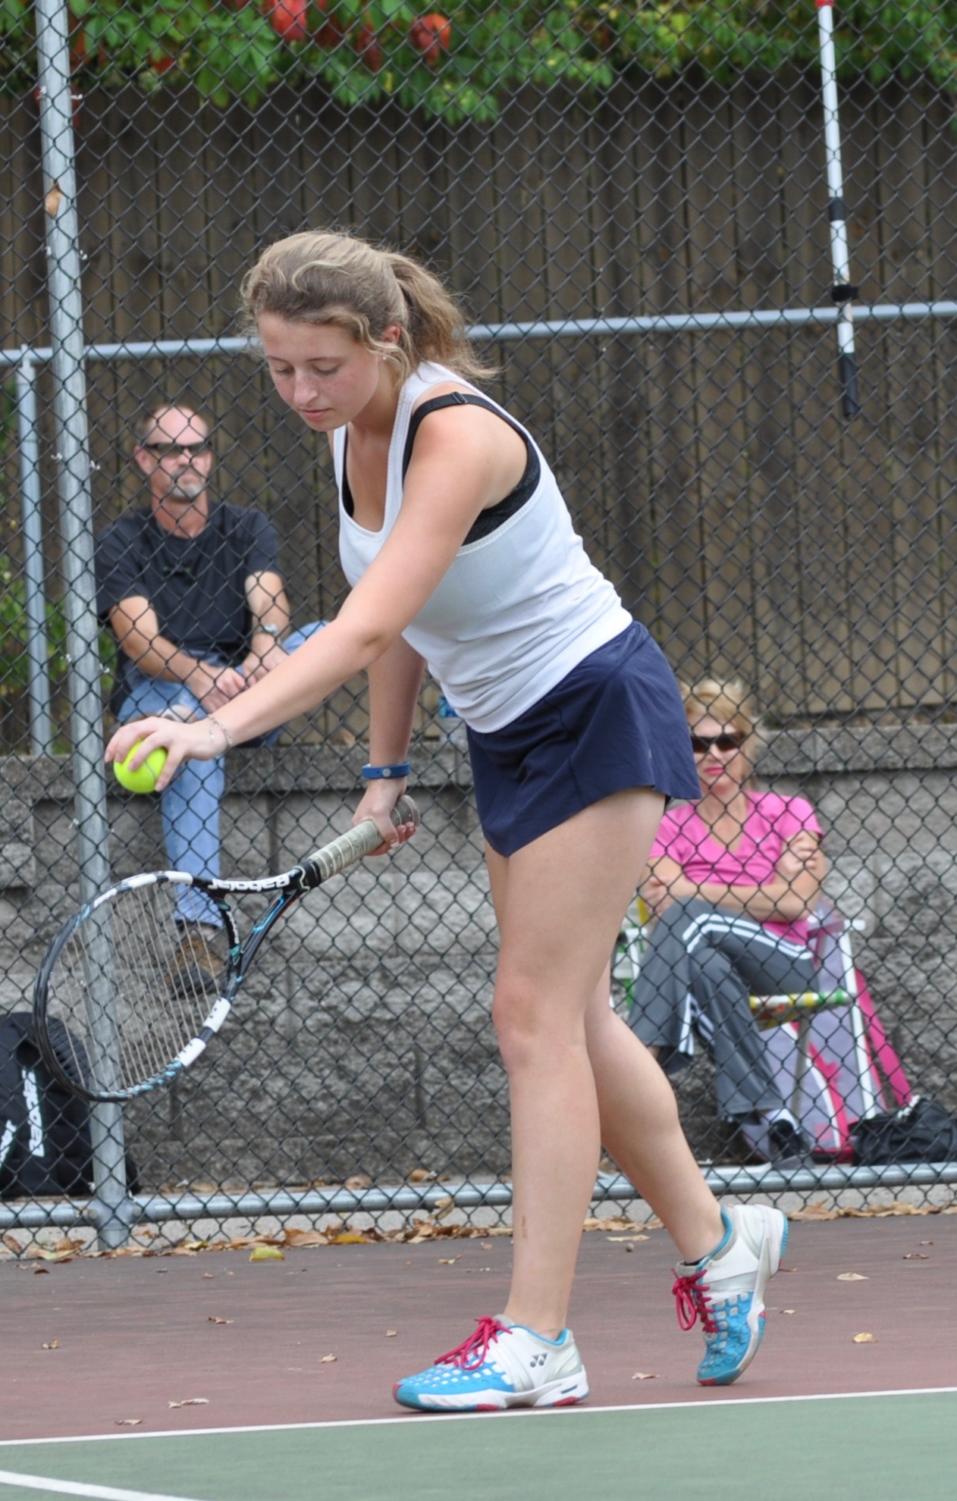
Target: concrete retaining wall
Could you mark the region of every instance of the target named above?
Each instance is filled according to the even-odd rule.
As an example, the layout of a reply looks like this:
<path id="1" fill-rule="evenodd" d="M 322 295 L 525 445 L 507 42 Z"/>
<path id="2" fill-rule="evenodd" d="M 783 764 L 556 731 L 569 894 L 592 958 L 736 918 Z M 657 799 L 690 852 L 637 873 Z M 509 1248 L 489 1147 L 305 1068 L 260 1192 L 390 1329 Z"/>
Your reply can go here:
<path id="1" fill-rule="evenodd" d="M 454 748 L 423 742 L 414 755 L 423 826 L 413 845 L 386 862 L 371 862 L 304 900 L 266 947 L 229 1030 L 193 1079 L 129 1111 L 128 1134 L 146 1185 L 338 1182 L 351 1177 L 393 1180 L 416 1168 L 451 1174 L 508 1172 L 506 1093 L 487 1014 L 497 946 L 466 762 Z M 827 889 L 839 907 L 864 926 L 856 942 L 861 967 L 916 1087 L 957 1109 L 957 1007 L 952 980 L 957 953 L 957 729 L 898 726 L 880 729 L 784 732 L 770 737 L 760 767 L 762 781 L 809 796 L 821 814 L 831 866 Z M 0 759 L 0 1004 L 4 1010 L 28 1006 L 38 956 L 77 898 L 71 781 L 66 762 L 41 758 Z M 233 754 L 224 809 L 225 869 L 244 876 L 282 868 L 347 826 L 358 783 L 359 752 L 291 746 Z M 120 875 L 162 864 L 157 801 L 116 794 L 108 801 L 112 869 Z M 720 1154 L 707 1061 L 702 1059 L 681 1079 L 680 1098 L 692 1140 L 701 1155 Z"/>

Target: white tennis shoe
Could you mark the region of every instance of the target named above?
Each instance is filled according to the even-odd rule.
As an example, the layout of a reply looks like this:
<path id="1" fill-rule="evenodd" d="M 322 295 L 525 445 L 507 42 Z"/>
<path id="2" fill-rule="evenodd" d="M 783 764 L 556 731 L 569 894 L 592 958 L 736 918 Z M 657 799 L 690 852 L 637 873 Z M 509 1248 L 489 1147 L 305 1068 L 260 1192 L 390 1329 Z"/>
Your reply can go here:
<path id="1" fill-rule="evenodd" d="M 707 1350 L 697 1370 L 697 1382 L 706 1385 L 729 1385 L 739 1377 L 756 1355 L 765 1331 L 764 1294 L 768 1280 L 778 1270 L 788 1239 L 788 1221 L 779 1209 L 759 1205 L 735 1206 L 721 1212 L 726 1234 L 714 1251 L 697 1263 L 678 1263 L 674 1288 L 679 1326 L 689 1330 L 700 1317 Z"/>
<path id="2" fill-rule="evenodd" d="M 565 1329 L 554 1341 L 502 1317 L 478 1319 L 475 1331 L 455 1349 L 441 1356 L 426 1370 L 397 1382 L 392 1391 L 398 1403 L 414 1409 L 433 1411 L 486 1411 L 520 1407 L 550 1407 L 576 1404 L 588 1396 L 587 1378 L 571 1330 Z"/>

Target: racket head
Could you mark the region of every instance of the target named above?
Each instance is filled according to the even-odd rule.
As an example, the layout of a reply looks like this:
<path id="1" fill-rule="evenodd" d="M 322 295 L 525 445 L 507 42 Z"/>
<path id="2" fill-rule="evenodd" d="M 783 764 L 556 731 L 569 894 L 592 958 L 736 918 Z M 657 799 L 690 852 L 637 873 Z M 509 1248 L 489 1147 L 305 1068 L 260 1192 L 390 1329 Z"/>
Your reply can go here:
<path id="1" fill-rule="evenodd" d="M 123 1103 L 168 1084 L 194 1063 L 224 1023 L 244 977 L 268 933 L 288 907 L 310 889 L 343 872 L 382 843 L 373 821 L 365 820 L 315 851 L 300 865 L 280 875 L 254 880 L 220 881 L 167 871 L 138 875 L 121 881 L 85 905 L 58 933 L 41 963 L 35 984 L 33 1015 L 37 1044 L 54 1075 L 75 1094 L 90 1101 Z M 191 887 L 203 892 L 221 922 L 223 937 L 214 948 L 208 924 L 182 923 L 177 902 Z M 227 899 L 230 894 L 275 898 L 268 910 L 254 923 L 244 946 Z M 403 796 L 392 813 L 394 823 L 420 824 L 413 800 Z"/>
<path id="2" fill-rule="evenodd" d="M 182 922 L 176 903 L 195 882 L 182 873 L 158 872 L 121 881 L 82 908 L 58 933 L 39 968 L 35 985 L 33 1013 L 37 1044 L 53 1074 L 73 1093 L 92 1102 L 123 1102 L 166 1084 L 197 1059 L 227 1016 L 240 979 L 238 930 L 228 904 L 211 890 L 206 893 L 222 926 Z"/>

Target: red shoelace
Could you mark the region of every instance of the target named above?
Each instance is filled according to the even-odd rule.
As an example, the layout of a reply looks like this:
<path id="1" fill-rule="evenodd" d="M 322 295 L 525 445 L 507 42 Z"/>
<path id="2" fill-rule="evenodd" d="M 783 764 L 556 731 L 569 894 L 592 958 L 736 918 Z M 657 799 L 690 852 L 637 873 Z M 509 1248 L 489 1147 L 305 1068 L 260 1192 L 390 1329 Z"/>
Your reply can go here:
<path id="1" fill-rule="evenodd" d="M 718 1329 L 707 1288 L 702 1282 L 706 1268 L 701 1268 L 694 1273 L 682 1276 L 677 1276 L 672 1289 L 676 1304 L 676 1314 L 679 1327 L 683 1330 L 690 1330 L 700 1315 L 704 1333 L 715 1334 Z"/>
<path id="2" fill-rule="evenodd" d="M 485 1361 L 489 1346 L 499 1335 L 508 1332 L 508 1327 L 493 1317 L 483 1317 L 476 1320 L 476 1329 L 458 1346 L 437 1358 L 435 1364 L 448 1363 L 458 1366 L 462 1370 L 473 1370 L 479 1368 Z"/>

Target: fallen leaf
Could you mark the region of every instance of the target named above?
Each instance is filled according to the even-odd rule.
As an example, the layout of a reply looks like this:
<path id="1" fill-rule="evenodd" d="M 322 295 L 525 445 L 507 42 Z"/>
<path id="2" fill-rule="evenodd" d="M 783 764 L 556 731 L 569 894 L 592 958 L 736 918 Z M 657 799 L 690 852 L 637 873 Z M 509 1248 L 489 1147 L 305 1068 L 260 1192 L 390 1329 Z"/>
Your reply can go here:
<path id="1" fill-rule="evenodd" d="M 230 1325 L 234 1323 L 235 1320 L 219 1316 L 208 1316 L 207 1322 L 217 1325 Z"/>
<path id="2" fill-rule="evenodd" d="M 393 1329 L 387 1329 L 385 1332 L 385 1337 L 388 1338 L 396 1337 L 398 1332 L 397 1330 Z"/>
<path id="3" fill-rule="evenodd" d="M 779 1311 L 784 1315 L 792 1315 L 796 1314 L 797 1310 L 793 1308 L 784 1308 Z"/>
<path id="4" fill-rule="evenodd" d="M 921 1259 L 923 1260 L 930 1259 L 928 1253 L 916 1251 L 916 1252 L 905 1253 L 902 1258 L 906 1260 L 911 1259 Z"/>
<path id="5" fill-rule="evenodd" d="M 863 1280 L 869 1280 L 866 1275 L 861 1274 L 854 1272 L 845 1272 L 838 1275 L 836 1280 L 851 1282 Z"/>
<path id="6" fill-rule="evenodd" d="M 142 1424 L 143 1419 L 139 1417 L 131 1417 L 117 1420 L 114 1420 L 114 1426 L 138 1426 Z"/>
<path id="7" fill-rule="evenodd" d="M 631 1379 L 634 1380 L 643 1381 L 651 1379 L 657 1379 L 657 1373 L 640 1372 L 634 1373 Z"/>
<path id="8" fill-rule="evenodd" d="M 55 1338 L 50 1341 L 42 1344 L 41 1348 L 45 1350 L 56 1350 L 60 1348 L 60 1342 L 58 1338 Z"/>
<path id="9" fill-rule="evenodd" d="M 455 1265 L 459 1257 L 444 1257 L 442 1258 L 438 1258 L 438 1264 L 443 1265 Z"/>
<path id="10" fill-rule="evenodd" d="M 860 1344 L 876 1342 L 876 1337 L 873 1333 L 867 1332 L 862 1332 L 853 1336 L 853 1342 Z"/>
<path id="11" fill-rule="evenodd" d="M 290 1228 L 284 1232 L 284 1239 L 287 1244 L 293 1246 L 317 1246 L 326 1245 L 330 1242 L 328 1236 L 321 1231 Z"/>
<path id="12" fill-rule="evenodd" d="M 64 196 L 62 191 L 58 183 L 54 181 L 44 198 L 44 209 L 48 216 L 52 217 L 56 217 Z"/>
<path id="13" fill-rule="evenodd" d="M 329 1237 L 329 1244 L 340 1245 L 367 1244 L 372 1242 L 372 1237 L 364 1233 L 356 1231 L 341 1231 Z"/>
<path id="14" fill-rule="evenodd" d="M 358 1191 L 372 1187 L 372 1179 L 367 1175 L 359 1174 L 348 1177 L 345 1181 L 344 1187 L 352 1191 Z"/>
<path id="15" fill-rule="evenodd" d="M 216 1274 L 208 1272 L 203 1272 L 201 1276 L 205 1279 L 214 1280 Z"/>
<path id="16" fill-rule="evenodd" d="M 337 1356 L 331 1352 L 319 1358 L 321 1363 L 333 1363 L 337 1361 Z"/>
<path id="17" fill-rule="evenodd" d="M 284 1252 L 278 1247 L 267 1245 L 256 1245 L 250 1253 L 249 1258 L 250 1262 L 281 1261 L 285 1259 Z"/>
<path id="18" fill-rule="evenodd" d="M 49 1269 L 44 1266 L 38 1266 L 33 1268 L 33 1275 L 49 1275 Z"/>
<path id="19" fill-rule="evenodd" d="M 414 1183 L 420 1183 L 434 1180 L 436 1176 L 434 1172 L 421 1168 L 415 1168 L 408 1173 L 407 1177 L 407 1181 Z"/>
<path id="20" fill-rule="evenodd" d="M 168 1409 L 176 1409 L 194 1405 L 209 1405 L 209 1399 L 202 1397 L 195 1397 L 186 1399 L 168 1401 Z"/>
<path id="21" fill-rule="evenodd" d="M 21 1254 L 23 1247 L 13 1234 L 8 1232 L 3 1235 L 2 1240 L 3 1245 L 9 1250 L 15 1254 Z"/>

